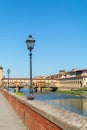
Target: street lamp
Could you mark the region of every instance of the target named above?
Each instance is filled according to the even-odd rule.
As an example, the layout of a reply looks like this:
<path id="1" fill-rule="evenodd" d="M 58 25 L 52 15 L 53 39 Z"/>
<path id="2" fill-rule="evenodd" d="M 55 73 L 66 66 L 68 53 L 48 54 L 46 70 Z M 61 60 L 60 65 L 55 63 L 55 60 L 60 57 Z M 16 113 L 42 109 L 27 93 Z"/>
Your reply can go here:
<path id="1" fill-rule="evenodd" d="M 30 58 L 30 85 L 29 92 L 30 92 L 28 97 L 26 98 L 32 100 L 34 99 L 33 91 L 32 80 L 32 49 L 34 48 L 35 40 L 32 36 L 33 35 L 29 35 L 28 39 L 26 41 L 27 45 L 27 49 L 29 49 L 30 53 L 29 52 Z"/>
<path id="2" fill-rule="evenodd" d="M 8 79 L 8 89 L 9 87 L 9 81 L 10 69 L 7 69 Z"/>

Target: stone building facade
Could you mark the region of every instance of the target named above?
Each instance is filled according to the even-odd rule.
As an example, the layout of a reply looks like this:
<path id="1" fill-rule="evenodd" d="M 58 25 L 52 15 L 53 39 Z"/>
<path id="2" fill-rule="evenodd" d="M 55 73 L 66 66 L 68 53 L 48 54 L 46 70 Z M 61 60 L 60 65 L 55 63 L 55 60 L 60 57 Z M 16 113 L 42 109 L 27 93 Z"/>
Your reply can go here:
<path id="1" fill-rule="evenodd" d="M 59 88 L 62 89 L 72 89 L 83 88 L 87 87 L 87 69 L 77 70 L 73 69 L 72 71 L 64 73 L 66 74 L 62 76 L 58 79 L 59 81 Z"/>
<path id="2" fill-rule="evenodd" d="M 86 88 L 87 86 L 87 69 L 78 70 L 74 69 L 71 69 L 73 70 L 67 72 L 64 70 L 60 70 L 58 74 L 51 75 L 45 76 L 37 76 L 32 79 L 33 81 L 33 86 L 35 87 L 40 86 L 38 87 L 42 86 L 46 87 L 51 86 L 58 87 L 60 89 L 73 89 L 82 88 Z M 9 86 L 17 86 L 15 87 L 22 86 L 29 86 L 30 80 L 29 78 L 9 78 Z M 0 65 L 0 86 L 7 87 L 8 85 L 8 78 L 3 78 L 3 69 Z"/>

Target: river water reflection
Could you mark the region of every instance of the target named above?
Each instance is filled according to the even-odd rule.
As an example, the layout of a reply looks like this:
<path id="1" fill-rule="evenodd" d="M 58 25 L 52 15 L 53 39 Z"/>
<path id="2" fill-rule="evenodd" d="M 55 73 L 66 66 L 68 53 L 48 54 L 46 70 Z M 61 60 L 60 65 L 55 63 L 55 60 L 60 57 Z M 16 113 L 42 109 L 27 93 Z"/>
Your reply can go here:
<path id="1" fill-rule="evenodd" d="M 75 96 L 66 94 L 62 94 L 54 92 L 47 92 L 49 93 L 45 92 L 40 92 L 42 93 L 34 93 L 35 99 L 35 100 L 39 100 L 51 105 L 54 107 L 59 108 L 57 107 L 64 109 L 65 109 L 72 112 L 82 115 L 87 117 L 87 99 L 81 96 Z M 25 94 L 27 96 L 29 92 L 27 93 L 26 91 Z"/>
<path id="2" fill-rule="evenodd" d="M 87 99 L 81 96 L 76 96 L 64 94 L 52 93 L 38 93 L 40 94 L 35 94 L 35 100 L 40 100 L 53 106 L 57 108 L 59 107 L 60 108 L 65 109 L 72 112 L 82 115 L 87 117 Z"/>

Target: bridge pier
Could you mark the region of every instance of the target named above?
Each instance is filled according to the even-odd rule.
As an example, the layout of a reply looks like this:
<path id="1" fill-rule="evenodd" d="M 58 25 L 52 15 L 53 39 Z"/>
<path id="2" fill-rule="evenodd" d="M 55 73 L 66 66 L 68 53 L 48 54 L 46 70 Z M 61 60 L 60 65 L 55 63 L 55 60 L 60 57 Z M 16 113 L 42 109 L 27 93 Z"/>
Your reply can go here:
<path id="1" fill-rule="evenodd" d="M 17 91 L 15 92 L 20 92 L 20 89 L 24 87 L 20 87 L 19 85 L 19 87 L 15 87 L 13 88 Z"/>
<path id="2" fill-rule="evenodd" d="M 41 88 L 40 86 L 36 88 L 37 92 L 41 92 L 42 90 L 42 86 Z"/>
<path id="3" fill-rule="evenodd" d="M 38 92 L 42 92 L 42 88 L 50 88 L 50 91 L 55 91 L 59 88 L 57 87 L 47 87 L 37 86 L 39 87 L 35 87 L 35 90 Z"/>
<path id="4" fill-rule="evenodd" d="M 19 88 L 17 87 L 13 89 L 17 90 L 15 91 L 18 92 L 19 92 Z"/>

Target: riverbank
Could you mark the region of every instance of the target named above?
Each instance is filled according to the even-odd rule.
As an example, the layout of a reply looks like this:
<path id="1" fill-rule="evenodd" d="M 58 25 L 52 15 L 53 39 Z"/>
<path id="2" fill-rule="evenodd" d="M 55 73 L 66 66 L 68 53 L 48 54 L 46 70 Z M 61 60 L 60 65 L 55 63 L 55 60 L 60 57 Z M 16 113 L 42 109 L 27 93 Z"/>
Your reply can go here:
<path id="1" fill-rule="evenodd" d="M 80 88 L 82 89 L 72 90 L 60 90 L 54 91 L 57 93 L 62 93 L 66 94 L 77 95 L 87 97 L 87 88 Z M 50 89 L 49 88 L 45 88 L 44 87 L 43 92 L 50 92 Z"/>
<path id="2" fill-rule="evenodd" d="M 87 98 L 87 88 L 83 88 L 75 90 L 59 90 L 59 89 L 56 91 L 51 91 L 50 88 L 43 88 L 42 90 L 42 94 L 44 92 L 45 93 L 49 93 L 50 92 L 63 94 L 76 95 L 83 96 L 83 97 Z M 15 94 L 22 96 L 24 95 L 24 92 L 28 92 L 28 88 L 26 91 L 24 90 L 25 91 L 15 92 Z"/>
<path id="3" fill-rule="evenodd" d="M 74 90 L 58 90 L 57 93 L 63 93 L 75 95 L 81 95 L 79 96 L 83 95 L 86 95 L 87 93 L 87 91 Z"/>

